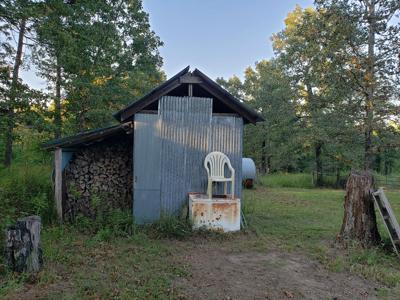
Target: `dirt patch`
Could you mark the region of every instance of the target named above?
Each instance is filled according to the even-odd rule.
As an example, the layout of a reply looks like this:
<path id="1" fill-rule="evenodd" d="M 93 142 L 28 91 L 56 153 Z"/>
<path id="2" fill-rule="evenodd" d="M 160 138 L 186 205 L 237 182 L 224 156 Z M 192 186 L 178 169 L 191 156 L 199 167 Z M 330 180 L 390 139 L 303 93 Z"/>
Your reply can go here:
<path id="1" fill-rule="evenodd" d="M 188 266 L 189 276 L 176 280 L 174 284 L 175 288 L 181 289 L 184 295 L 189 299 L 330 299 L 377 299 L 377 284 L 369 282 L 359 277 L 346 273 L 336 273 L 328 271 L 319 263 L 314 261 L 302 254 L 294 253 L 288 253 L 276 250 L 267 250 L 263 253 L 253 251 L 236 253 L 215 243 L 197 245 L 195 249 L 185 250 L 182 258 Z"/>

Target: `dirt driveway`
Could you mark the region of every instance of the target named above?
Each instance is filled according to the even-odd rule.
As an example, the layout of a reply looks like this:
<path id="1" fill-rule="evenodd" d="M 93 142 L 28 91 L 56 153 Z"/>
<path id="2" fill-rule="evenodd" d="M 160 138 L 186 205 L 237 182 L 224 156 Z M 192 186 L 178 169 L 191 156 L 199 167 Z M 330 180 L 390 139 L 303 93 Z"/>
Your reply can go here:
<path id="1" fill-rule="evenodd" d="M 183 252 L 180 258 L 187 266 L 189 275 L 174 282 L 174 287 L 182 291 L 182 298 L 193 299 L 377 299 L 377 291 L 378 285 L 351 274 L 330 272 L 319 263 L 302 254 L 271 249 L 263 251 L 238 251 L 232 247 L 231 243 L 221 242 L 222 243 L 212 242 L 204 243 L 200 242 L 196 246 L 182 247 Z"/>

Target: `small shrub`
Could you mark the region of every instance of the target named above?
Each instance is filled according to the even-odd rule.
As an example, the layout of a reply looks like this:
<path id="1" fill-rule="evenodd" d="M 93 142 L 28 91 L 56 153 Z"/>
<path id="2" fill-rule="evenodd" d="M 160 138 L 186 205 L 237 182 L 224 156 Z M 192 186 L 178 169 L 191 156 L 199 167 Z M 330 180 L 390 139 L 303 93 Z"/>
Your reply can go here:
<path id="1" fill-rule="evenodd" d="M 103 238 L 106 232 L 113 236 L 129 236 L 135 233 L 136 228 L 133 219 L 131 210 L 114 209 L 107 207 L 103 198 L 97 196 L 93 196 L 90 202 L 95 213 L 91 217 L 80 214 L 77 215 L 73 223 L 74 227 L 79 231 L 86 233 L 100 234 Z M 105 241 L 110 239 L 104 239 Z"/>
<path id="2" fill-rule="evenodd" d="M 96 232 L 96 228 L 94 220 L 82 214 L 78 214 L 75 218 L 73 225 L 78 231 L 85 233 L 94 233 Z"/>
<path id="3" fill-rule="evenodd" d="M 109 227 L 105 228 L 101 228 L 96 234 L 94 238 L 94 240 L 101 242 L 109 242 L 114 235 L 114 233 L 111 228 L 107 228 Z"/>
<path id="4" fill-rule="evenodd" d="M 163 215 L 158 221 L 148 226 L 147 228 L 151 234 L 158 238 L 171 238 L 182 239 L 186 237 L 192 233 L 192 227 L 189 221 L 185 219 L 181 219 L 177 217 L 170 215 Z"/>
<path id="5" fill-rule="evenodd" d="M 136 231 L 136 227 L 132 216 L 132 212 L 130 211 L 123 211 L 119 209 L 116 209 L 111 211 L 108 217 L 108 222 L 107 226 L 112 229 L 112 230 L 116 235 L 123 236 L 128 236 L 134 234 Z"/>

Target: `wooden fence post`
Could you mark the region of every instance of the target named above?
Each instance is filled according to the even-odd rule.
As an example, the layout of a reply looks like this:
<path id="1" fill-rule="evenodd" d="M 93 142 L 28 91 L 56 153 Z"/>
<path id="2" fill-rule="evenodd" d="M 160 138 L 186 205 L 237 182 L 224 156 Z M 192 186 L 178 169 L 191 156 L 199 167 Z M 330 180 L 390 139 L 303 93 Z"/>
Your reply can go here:
<path id="1" fill-rule="evenodd" d="M 58 147 L 55 151 L 55 161 L 54 159 L 55 165 L 55 197 L 57 213 L 59 221 L 62 222 L 63 220 L 62 199 L 62 149 Z"/>

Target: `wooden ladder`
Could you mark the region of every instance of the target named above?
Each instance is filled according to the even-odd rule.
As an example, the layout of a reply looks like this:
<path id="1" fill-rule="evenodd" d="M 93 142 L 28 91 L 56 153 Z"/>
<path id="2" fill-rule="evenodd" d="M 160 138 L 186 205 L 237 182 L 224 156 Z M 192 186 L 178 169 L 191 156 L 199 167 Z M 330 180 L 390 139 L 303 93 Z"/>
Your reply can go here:
<path id="1" fill-rule="evenodd" d="M 373 198 L 383 220 L 386 228 L 389 233 L 390 238 L 392 242 L 394 249 L 397 255 L 400 256 L 400 227 L 394 214 L 390 204 L 381 187 L 378 190 L 372 193 Z"/>

